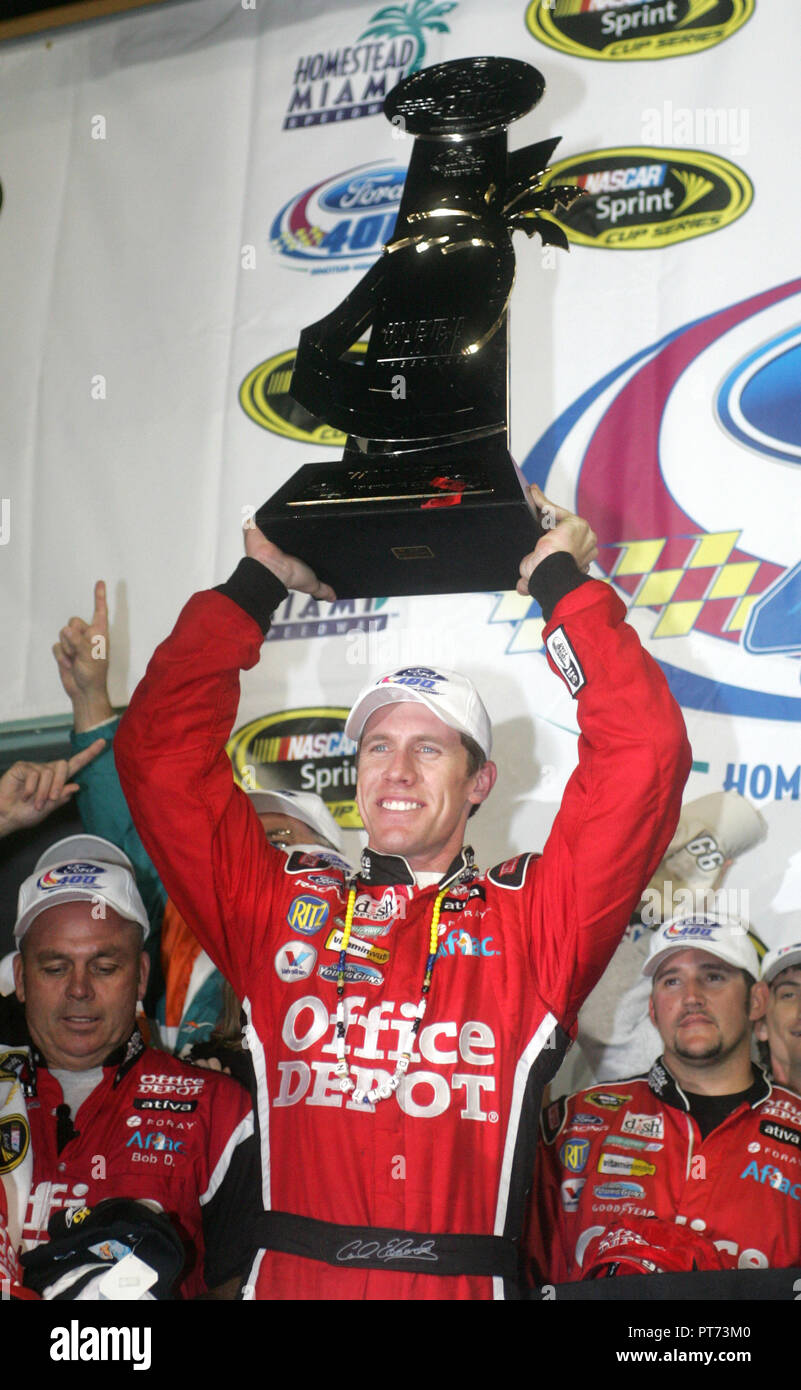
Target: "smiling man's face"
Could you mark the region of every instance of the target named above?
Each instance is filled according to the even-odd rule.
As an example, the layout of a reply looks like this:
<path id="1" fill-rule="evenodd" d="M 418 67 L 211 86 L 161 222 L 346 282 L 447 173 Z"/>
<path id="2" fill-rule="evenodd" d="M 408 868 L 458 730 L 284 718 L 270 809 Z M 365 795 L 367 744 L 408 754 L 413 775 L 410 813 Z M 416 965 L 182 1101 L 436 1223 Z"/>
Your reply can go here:
<path id="1" fill-rule="evenodd" d="M 92 917 L 97 907 L 87 900 L 57 904 L 38 915 L 29 928 L 22 943 L 22 953 L 14 961 L 16 992 L 25 1005 L 26 1019 L 32 1039 L 50 1067 L 78 1071 L 97 1067 L 112 1050 L 128 1038 L 134 1026 L 137 1000 L 143 998 L 148 972 L 148 961 L 142 950 L 142 932 L 139 926 L 120 917 L 111 907 L 105 907 L 105 917 Z"/>
<path id="2" fill-rule="evenodd" d="M 769 985 L 762 983 L 759 988 L 765 1015 L 758 1020 L 756 1027 L 757 1036 L 769 1044 L 772 1069 L 777 1080 L 795 1085 L 797 1077 L 801 1074 L 801 968 L 794 966 L 785 970 L 775 977 Z"/>
<path id="3" fill-rule="evenodd" d="M 489 760 L 474 774 L 468 772 L 468 755 L 459 734 L 419 701 L 402 701 L 380 707 L 368 718 L 360 745 L 357 802 L 370 846 L 380 852 L 403 855 L 414 871 L 445 871 L 462 846 L 466 821 L 473 805 L 480 804 L 490 792 L 498 771 Z"/>

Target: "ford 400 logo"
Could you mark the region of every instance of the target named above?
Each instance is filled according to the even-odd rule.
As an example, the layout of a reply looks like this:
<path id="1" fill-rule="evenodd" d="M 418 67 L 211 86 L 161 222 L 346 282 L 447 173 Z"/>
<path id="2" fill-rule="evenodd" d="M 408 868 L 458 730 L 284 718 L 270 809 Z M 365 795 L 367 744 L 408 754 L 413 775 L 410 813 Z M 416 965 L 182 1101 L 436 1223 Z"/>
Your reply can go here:
<path id="1" fill-rule="evenodd" d="M 338 174 L 294 196 L 277 213 L 270 230 L 272 248 L 298 268 L 316 271 L 335 269 L 361 269 L 377 258 L 393 233 L 406 173 L 405 168 L 379 162 L 365 165 Z"/>

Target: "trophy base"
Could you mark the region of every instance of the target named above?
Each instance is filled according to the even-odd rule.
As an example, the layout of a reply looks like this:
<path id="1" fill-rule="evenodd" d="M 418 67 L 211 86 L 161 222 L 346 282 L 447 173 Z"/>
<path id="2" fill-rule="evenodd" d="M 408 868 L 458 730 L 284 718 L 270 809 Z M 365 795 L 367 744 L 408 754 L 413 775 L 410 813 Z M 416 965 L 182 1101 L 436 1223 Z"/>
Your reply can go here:
<path id="1" fill-rule="evenodd" d="M 514 463 L 504 445 L 485 439 L 471 444 L 396 454 L 361 455 L 350 449 L 338 464 L 317 463 L 304 466 L 256 512 L 255 525 L 285 552 L 303 559 L 342 598 L 351 598 L 513 590 L 517 584 L 520 563 L 543 533 L 524 493 Z"/>

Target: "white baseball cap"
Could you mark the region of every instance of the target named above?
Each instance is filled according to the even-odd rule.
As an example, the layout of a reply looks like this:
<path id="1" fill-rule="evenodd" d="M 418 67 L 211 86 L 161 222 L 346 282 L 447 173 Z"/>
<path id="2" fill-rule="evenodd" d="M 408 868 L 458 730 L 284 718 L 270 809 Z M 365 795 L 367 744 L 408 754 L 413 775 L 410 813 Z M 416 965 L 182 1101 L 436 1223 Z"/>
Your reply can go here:
<path id="1" fill-rule="evenodd" d="M 257 814 L 276 812 L 288 815 L 302 822 L 341 852 L 343 844 L 340 828 L 321 797 L 315 793 L 286 789 L 279 791 L 246 790 Z"/>
<path id="2" fill-rule="evenodd" d="M 356 698 L 345 725 L 345 735 L 358 744 L 367 721 L 373 712 L 387 704 L 412 701 L 421 703 L 451 727 L 468 736 L 479 746 L 486 757 L 491 756 L 492 732 L 488 713 L 473 683 L 461 674 L 444 668 L 408 667 L 383 674 L 364 688 Z"/>
<path id="3" fill-rule="evenodd" d="M 670 904 L 675 895 L 675 912 L 681 910 L 678 894 L 688 889 L 697 894 L 714 891 L 725 865 L 765 840 L 768 825 L 758 810 L 736 792 L 730 790 L 709 793 L 683 805 L 674 835 L 646 890 L 651 909 L 659 912 L 659 898 L 665 905 L 666 918 L 673 915 Z"/>
<path id="4" fill-rule="evenodd" d="M 676 916 L 664 923 L 652 936 L 649 953 L 642 970 L 643 976 L 652 977 L 658 966 L 668 955 L 691 948 L 704 951 L 738 968 L 746 970 L 757 980 L 759 973 L 759 961 L 757 952 L 749 936 L 748 922 L 722 911 L 705 911 Z"/>
<path id="5" fill-rule="evenodd" d="M 39 858 L 33 872 L 20 886 L 14 937 L 19 942 L 37 916 L 51 906 L 70 901 L 103 902 L 125 919 L 138 923 L 142 928 L 144 940 L 149 934 L 148 916 L 137 887 L 131 862 L 121 849 L 103 838 L 89 835 L 74 835 L 54 843 Z"/>
<path id="6" fill-rule="evenodd" d="M 801 966 L 801 942 L 796 942 L 772 949 L 766 953 L 762 961 L 761 979 L 768 983 L 784 970 L 794 966 Z"/>

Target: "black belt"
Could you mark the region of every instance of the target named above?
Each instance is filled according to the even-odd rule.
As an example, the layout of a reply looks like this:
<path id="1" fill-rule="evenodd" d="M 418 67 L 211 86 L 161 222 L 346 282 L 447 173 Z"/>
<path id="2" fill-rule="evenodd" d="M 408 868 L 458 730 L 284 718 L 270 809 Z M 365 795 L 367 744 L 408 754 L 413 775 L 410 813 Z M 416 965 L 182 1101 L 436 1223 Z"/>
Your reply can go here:
<path id="1" fill-rule="evenodd" d="M 516 1243 L 506 1238 L 483 1235 L 418 1232 L 401 1229 L 340 1225 L 280 1211 L 265 1211 L 258 1215 L 253 1236 L 259 1247 L 326 1262 L 339 1268 L 365 1268 L 437 1275 L 472 1275 L 495 1276 L 517 1282 L 519 1275 L 519 1253 Z"/>

